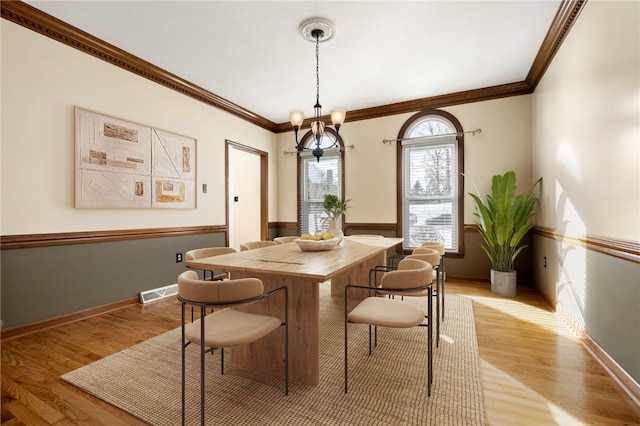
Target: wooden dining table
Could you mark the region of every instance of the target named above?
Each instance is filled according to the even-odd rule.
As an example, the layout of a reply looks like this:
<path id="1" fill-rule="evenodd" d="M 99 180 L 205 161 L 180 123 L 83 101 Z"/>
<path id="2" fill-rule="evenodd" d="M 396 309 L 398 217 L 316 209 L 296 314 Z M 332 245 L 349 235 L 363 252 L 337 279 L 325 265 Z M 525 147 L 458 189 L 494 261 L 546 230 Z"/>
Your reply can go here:
<path id="1" fill-rule="evenodd" d="M 378 265 L 386 264 L 387 250 L 401 243 L 403 238 L 344 237 L 340 244 L 329 250 L 303 252 L 294 242 L 195 260 L 186 262 L 188 268 L 229 272 L 232 279 L 250 277 L 262 279 L 265 292 L 284 286 L 288 287 L 289 301 L 289 372 L 291 379 L 313 385 L 318 384 L 320 379 L 320 347 L 319 343 L 320 315 L 320 284 L 330 280 L 332 297 L 344 297 L 344 287 L 349 283 L 367 285 L 369 270 Z M 260 369 L 284 373 L 284 348 L 282 342 L 283 334 L 273 333 L 261 340 L 245 346 L 232 348 L 232 360 Z M 283 318 L 284 297 L 274 296 L 246 308 L 251 312 L 266 313 Z"/>

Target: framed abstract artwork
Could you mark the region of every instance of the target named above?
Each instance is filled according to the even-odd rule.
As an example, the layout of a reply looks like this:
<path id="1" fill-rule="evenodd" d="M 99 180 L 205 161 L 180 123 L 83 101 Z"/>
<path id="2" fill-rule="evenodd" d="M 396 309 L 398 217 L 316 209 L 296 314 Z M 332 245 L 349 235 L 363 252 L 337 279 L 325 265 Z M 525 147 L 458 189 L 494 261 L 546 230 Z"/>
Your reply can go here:
<path id="1" fill-rule="evenodd" d="M 75 111 L 76 148 L 75 177 L 75 208 L 196 208 L 196 139 L 130 122 L 84 109 L 76 106 Z"/>

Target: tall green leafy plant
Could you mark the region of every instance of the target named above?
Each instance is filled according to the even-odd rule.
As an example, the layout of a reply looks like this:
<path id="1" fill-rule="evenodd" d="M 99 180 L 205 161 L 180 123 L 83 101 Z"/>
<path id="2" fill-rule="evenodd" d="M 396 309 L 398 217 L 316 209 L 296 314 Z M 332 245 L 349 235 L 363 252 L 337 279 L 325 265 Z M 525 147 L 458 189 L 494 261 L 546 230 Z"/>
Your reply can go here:
<path id="1" fill-rule="evenodd" d="M 527 245 L 519 245 L 522 239 L 534 225 L 528 220 L 536 214 L 532 211 L 539 198 L 533 193 L 543 178 L 537 180 L 526 195 L 515 195 L 516 189 L 516 176 L 513 171 L 509 171 L 502 175 L 495 175 L 492 179 L 491 193 L 482 198 L 480 194 L 470 194 L 475 204 L 476 225 L 485 243 L 480 245 L 487 255 L 494 270 L 505 272 L 513 271 L 514 260 Z"/>

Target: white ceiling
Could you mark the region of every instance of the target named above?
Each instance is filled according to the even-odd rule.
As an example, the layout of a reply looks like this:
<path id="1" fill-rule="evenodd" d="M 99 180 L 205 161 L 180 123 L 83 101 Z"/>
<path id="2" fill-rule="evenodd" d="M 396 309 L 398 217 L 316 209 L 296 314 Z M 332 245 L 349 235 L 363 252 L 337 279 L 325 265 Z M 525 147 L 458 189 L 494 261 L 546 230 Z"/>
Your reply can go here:
<path id="1" fill-rule="evenodd" d="M 289 110 L 302 109 L 307 117 L 312 115 L 315 101 L 315 44 L 303 39 L 299 32 L 300 23 L 311 17 L 323 17 L 335 23 L 336 33 L 333 39 L 320 44 L 320 99 L 325 114 L 335 107 L 342 107 L 348 111 L 521 81 L 525 79 L 560 4 L 560 0 L 462 1 L 326 1 L 25 1 L 33 6 L 275 123 L 288 122 Z"/>

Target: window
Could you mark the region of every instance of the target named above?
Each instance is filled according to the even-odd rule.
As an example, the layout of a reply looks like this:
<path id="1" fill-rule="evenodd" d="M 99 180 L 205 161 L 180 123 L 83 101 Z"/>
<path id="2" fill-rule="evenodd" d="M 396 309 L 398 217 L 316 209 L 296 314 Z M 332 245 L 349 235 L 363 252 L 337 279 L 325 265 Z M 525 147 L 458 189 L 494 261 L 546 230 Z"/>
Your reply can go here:
<path id="1" fill-rule="evenodd" d="M 405 123 L 399 134 L 398 151 L 400 168 L 398 181 L 399 231 L 404 239 L 403 248 L 409 250 L 416 248 L 426 241 L 435 240 L 444 242 L 447 251 L 463 253 L 462 229 L 463 219 L 463 189 L 461 175 L 463 171 L 463 138 L 462 129 L 458 121 L 451 114 L 437 110 L 430 110 L 414 115 Z"/>
<path id="2" fill-rule="evenodd" d="M 319 161 L 313 156 L 310 150 L 304 150 L 299 153 L 298 174 L 298 194 L 299 206 L 298 210 L 299 218 L 300 234 L 311 233 L 327 229 L 329 225 L 322 219 L 326 217 L 323 207 L 323 194 L 334 194 L 343 200 L 344 184 L 344 166 L 343 143 L 341 138 L 337 136 L 340 148 L 326 148 L 332 145 L 336 135 L 332 129 L 325 129 L 325 132 L 331 133 L 331 137 L 325 135 L 321 142 L 321 147 L 325 149 L 324 154 Z M 306 147 L 315 148 L 315 139 L 309 131 L 303 138 L 301 144 Z"/>

